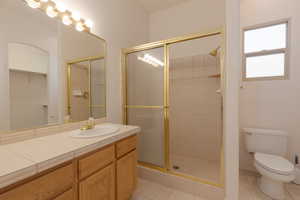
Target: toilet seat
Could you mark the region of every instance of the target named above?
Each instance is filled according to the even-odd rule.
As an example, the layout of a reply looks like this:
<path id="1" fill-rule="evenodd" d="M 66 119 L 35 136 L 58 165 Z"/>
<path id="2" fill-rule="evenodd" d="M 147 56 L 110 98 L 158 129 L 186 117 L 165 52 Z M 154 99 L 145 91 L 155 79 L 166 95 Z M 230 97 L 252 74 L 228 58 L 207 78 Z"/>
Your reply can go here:
<path id="1" fill-rule="evenodd" d="M 283 157 L 267 154 L 259 153 L 255 153 L 255 161 L 258 165 L 267 170 L 277 174 L 284 175 L 289 175 L 293 174 L 294 170 L 294 165 Z"/>

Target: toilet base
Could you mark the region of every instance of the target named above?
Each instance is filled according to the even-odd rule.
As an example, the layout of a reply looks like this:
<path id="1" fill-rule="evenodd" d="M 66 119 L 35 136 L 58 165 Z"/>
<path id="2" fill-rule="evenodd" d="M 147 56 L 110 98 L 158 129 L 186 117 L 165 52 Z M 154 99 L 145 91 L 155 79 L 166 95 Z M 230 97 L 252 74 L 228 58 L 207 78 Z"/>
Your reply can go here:
<path id="1" fill-rule="evenodd" d="M 263 193 L 264 193 L 269 196 L 273 199 L 280 200 L 284 200 L 285 198 L 285 193 L 284 186 L 283 182 L 280 182 L 276 181 L 264 176 L 262 176 L 259 180 L 259 187 Z"/>

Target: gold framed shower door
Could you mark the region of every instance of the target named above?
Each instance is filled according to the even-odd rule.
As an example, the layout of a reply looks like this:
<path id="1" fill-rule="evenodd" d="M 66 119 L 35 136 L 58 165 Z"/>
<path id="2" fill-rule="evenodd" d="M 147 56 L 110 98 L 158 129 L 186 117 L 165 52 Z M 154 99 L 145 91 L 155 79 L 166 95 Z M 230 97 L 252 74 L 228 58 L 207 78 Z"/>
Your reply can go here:
<path id="1" fill-rule="evenodd" d="M 145 44 L 129 48 L 122 49 L 121 65 L 122 67 L 122 86 L 123 108 L 123 123 L 128 125 L 128 118 L 127 116 L 128 108 L 153 109 L 163 109 L 164 125 L 164 167 L 157 166 L 153 164 L 144 162 L 139 162 L 139 165 L 173 175 L 185 178 L 194 181 L 222 188 L 224 187 L 224 166 L 223 143 L 223 137 L 222 139 L 222 143 L 220 155 L 221 166 L 220 167 L 220 183 L 217 183 L 192 176 L 172 171 L 171 172 L 170 155 L 170 143 L 169 120 L 169 111 L 170 103 L 169 90 L 170 92 L 169 73 L 170 67 L 169 63 L 170 55 L 169 48 L 171 44 L 197 39 L 204 38 L 212 36 L 221 35 L 222 37 L 221 57 L 224 57 L 224 38 L 223 29 L 219 29 L 210 32 L 202 33 L 197 33 L 173 38 Z M 127 55 L 133 53 L 142 51 L 147 50 L 155 49 L 156 48 L 164 48 L 164 95 L 163 106 L 130 105 L 127 104 Z M 223 66 L 221 66 L 221 83 L 223 78 L 222 74 L 223 70 L 222 71 Z"/>

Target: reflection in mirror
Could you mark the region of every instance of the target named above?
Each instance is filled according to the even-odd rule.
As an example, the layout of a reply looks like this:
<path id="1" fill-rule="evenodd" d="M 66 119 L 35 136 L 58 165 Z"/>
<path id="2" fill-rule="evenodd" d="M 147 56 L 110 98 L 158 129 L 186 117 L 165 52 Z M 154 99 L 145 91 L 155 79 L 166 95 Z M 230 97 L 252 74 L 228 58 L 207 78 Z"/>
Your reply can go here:
<path id="1" fill-rule="evenodd" d="M 105 98 L 105 84 L 104 55 L 105 43 L 102 41 L 85 33 L 79 32 L 69 27 L 63 27 L 62 32 L 62 53 L 64 61 L 67 65 L 68 74 L 67 75 L 68 84 L 67 97 L 67 112 L 65 115 L 71 122 L 85 120 L 90 117 L 99 118 L 105 117 L 105 113 L 102 111 L 104 106 L 105 101 L 101 103 L 99 100 Z M 96 110 L 96 106 L 102 106 L 102 109 Z M 92 111 L 94 111 L 96 115 L 94 117 Z M 93 100 L 97 100 L 94 103 Z"/>
<path id="2" fill-rule="evenodd" d="M 48 123 L 48 85 L 47 87 L 49 57 L 48 52 L 33 46 L 17 43 L 8 43 L 8 57 L 10 102 L 10 125 L 12 130 L 41 126 Z"/>
<path id="3" fill-rule="evenodd" d="M 105 92 L 106 90 L 106 86 L 105 81 L 106 83 L 105 70 L 105 61 L 103 58 L 99 59 L 98 59 L 91 61 L 91 112 L 91 116 L 96 119 L 105 117 L 106 113 L 106 106 L 105 108 L 106 102 Z"/>
<path id="4" fill-rule="evenodd" d="M 68 98 L 67 96 L 68 102 L 68 115 L 71 121 L 80 121 L 85 120 L 90 117 L 92 117 L 96 119 L 105 117 L 105 80 L 104 57 L 88 57 L 79 61 L 69 62 L 68 65 Z"/>
<path id="5" fill-rule="evenodd" d="M 68 83 L 70 88 L 68 100 L 69 100 L 68 105 L 69 109 L 68 114 L 72 120 L 77 121 L 81 121 L 86 119 L 90 116 L 89 109 L 89 95 L 90 97 L 89 88 L 89 64 L 86 60 L 85 62 L 73 63 L 75 64 L 70 65 L 69 83 Z"/>
<path id="6" fill-rule="evenodd" d="M 75 121 L 87 120 L 91 115 L 95 118 L 100 118 L 105 117 L 105 59 L 106 45 L 104 40 L 94 35 L 84 32 L 78 32 L 72 27 L 63 25 L 59 20 L 50 18 L 43 12 L 39 10 L 31 8 L 21 0 L 0 0 L 0 21 L 1 25 L 0 40 L 0 132 L 7 132 L 34 128 L 64 123 L 68 119 Z M 72 75 L 72 101 L 66 101 L 69 97 L 67 85 L 67 75 Z M 66 73 L 66 68 L 70 62 L 72 67 L 70 73 Z M 68 114 L 69 107 L 72 108 L 72 115 Z M 71 104 L 63 103 L 65 102 L 71 102 Z"/>

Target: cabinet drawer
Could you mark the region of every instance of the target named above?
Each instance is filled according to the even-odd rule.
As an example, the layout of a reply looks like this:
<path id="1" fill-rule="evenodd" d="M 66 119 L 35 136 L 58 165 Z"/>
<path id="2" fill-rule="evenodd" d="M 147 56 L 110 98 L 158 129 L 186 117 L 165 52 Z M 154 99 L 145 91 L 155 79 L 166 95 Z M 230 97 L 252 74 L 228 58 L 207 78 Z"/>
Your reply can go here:
<path id="1" fill-rule="evenodd" d="M 0 194 L 0 200 L 39 200 L 39 191 L 36 189 L 39 187 L 37 182 L 36 181 L 32 181 L 32 182 L 27 183 L 11 190 L 2 194 Z"/>
<path id="2" fill-rule="evenodd" d="M 136 135 L 131 137 L 130 137 L 123 140 L 119 142 L 117 142 L 116 147 L 117 154 L 117 158 L 119 158 L 126 154 L 127 153 L 135 149 L 137 145 L 137 137 Z"/>
<path id="3" fill-rule="evenodd" d="M 74 173 L 75 175 L 73 164 L 70 164 L 66 166 L 58 169 L 37 179 L 40 196 L 40 200 L 48 200 L 53 198 L 67 190 L 73 186 L 74 180 Z"/>
<path id="4" fill-rule="evenodd" d="M 53 171 L 34 180 L 24 184 L 9 191 L 5 193 L 0 195 L 0 200 L 48 200 L 54 198 L 68 189 L 72 187 L 74 180 L 74 172 L 73 165 L 71 164 L 64 167 L 59 168 Z"/>
<path id="5" fill-rule="evenodd" d="M 111 145 L 94 153 L 83 158 L 79 160 L 79 179 L 85 178 L 86 177 L 99 170 L 114 161 L 115 154 L 115 150 L 114 145 Z"/>
<path id="6" fill-rule="evenodd" d="M 71 189 L 66 192 L 62 194 L 54 199 L 52 200 L 74 200 L 74 191 L 75 190 Z"/>

